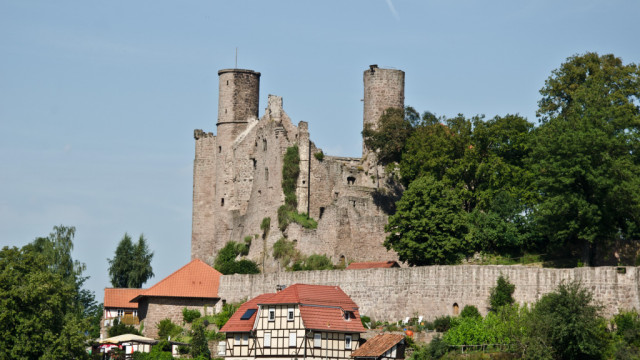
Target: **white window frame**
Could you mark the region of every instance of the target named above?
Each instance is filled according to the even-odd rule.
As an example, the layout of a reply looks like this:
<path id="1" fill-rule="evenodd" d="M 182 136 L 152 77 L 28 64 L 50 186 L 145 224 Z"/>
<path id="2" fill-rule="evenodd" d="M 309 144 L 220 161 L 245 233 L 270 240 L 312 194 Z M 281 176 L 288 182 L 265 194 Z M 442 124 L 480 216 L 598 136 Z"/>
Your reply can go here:
<path id="1" fill-rule="evenodd" d="M 288 309 L 287 318 L 288 321 L 294 321 L 295 316 L 295 312 L 293 307 L 289 307 Z"/>
<path id="2" fill-rule="evenodd" d="M 297 345 L 297 335 L 296 331 L 290 331 L 289 336 L 289 347 L 296 347 Z"/>
<path id="3" fill-rule="evenodd" d="M 268 309 L 268 321 L 275 321 L 275 308 L 272 307 Z"/>
<path id="4" fill-rule="evenodd" d="M 249 339 L 249 334 L 243 334 L 242 337 L 242 345 L 248 345 Z"/>
<path id="5" fill-rule="evenodd" d="M 271 347 L 271 334 L 270 332 L 266 332 L 264 333 L 263 342 L 263 346 L 266 347 Z"/>
<path id="6" fill-rule="evenodd" d="M 241 337 L 241 335 L 239 334 L 235 334 L 234 337 L 234 345 L 240 345 Z"/>
<path id="7" fill-rule="evenodd" d="M 345 335 L 345 349 L 349 350 L 352 349 L 352 336 L 350 335 Z"/>
<path id="8" fill-rule="evenodd" d="M 320 348 L 322 345 L 322 334 L 320 333 L 314 333 L 314 348 Z"/>
<path id="9" fill-rule="evenodd" d="M 124 309 L 117 309 L 117 316 L 120 317 L 124 316 Z"/>

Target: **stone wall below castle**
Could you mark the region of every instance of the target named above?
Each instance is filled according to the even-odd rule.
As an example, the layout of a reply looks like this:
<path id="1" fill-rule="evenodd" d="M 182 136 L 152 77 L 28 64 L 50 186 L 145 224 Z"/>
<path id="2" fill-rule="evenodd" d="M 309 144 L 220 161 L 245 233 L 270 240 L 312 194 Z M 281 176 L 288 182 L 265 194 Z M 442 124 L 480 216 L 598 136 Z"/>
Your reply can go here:
<path id="1" fill-rule="evenodd" d="M 462 265 L 458 266 L 433 266 L 385 269 L 285 272 L 251 275 L 222 275 L 219 290 L 220 297 L 228 302 L 236 302 L 252 298 L 262 293 L 275 292 L 276 285 L 290 285 L 298 283 L 340 286 L 360 306 L 360 313 L 382 321 L 395 321 L 417 315 L 429 320 L 441 315 L 454 315 L 454 303 L 460 310 L 466 305 L 474 305 L 486 315 L 490 289 L 495 286 L 497 278 L 502 274 L 516 285 L 514 297 L 520 304 L 536 302 L 543 294 L 553 291 L 563 281 L 578 281 L 593 293 L 595 300 L 603 306 L 603 315 L 610 317 L 622 309 L 640 309 L 639 268 L 635 267 L 588 267 L 569 269 L 555 269 L 519 266 L 491 266 Z"/>

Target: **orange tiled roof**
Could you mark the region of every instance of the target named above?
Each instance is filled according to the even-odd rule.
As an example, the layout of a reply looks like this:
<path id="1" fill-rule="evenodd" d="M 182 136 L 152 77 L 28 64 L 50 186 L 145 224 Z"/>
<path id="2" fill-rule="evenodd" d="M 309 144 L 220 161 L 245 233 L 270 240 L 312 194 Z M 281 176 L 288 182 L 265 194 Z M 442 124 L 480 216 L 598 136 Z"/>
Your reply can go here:
<path id="1" fill-rule="evenodd" d="M 382 262 L 355 262 L 348 265 L 347 270 L 361 269 L 378 268 L 387 268 L 400 267 L 400 265 L 395 261 L 386 261 Z"/>
<path id="2" fill-rule="evenodd" d="M 350 357 L 378 357 L 382 355 L 387 351 L 404 339 L 404 336 L 399 334 L 381 334 L 376 336 L 369 340 L 352 353 Z"/>
<path id="3" fill-rule="evenodd" d="M 227 322 L 220 330 L 222 332 L 248 332 L 252 330 L 257 313 L 258 303 L 267 299 L 275 295 L 276 294 L 271 293 L 267 293 L 258 296 L 246 302 L 240 306 Z M 245 320 L 241 320 L 241 318 L 245 313 L 248 309 L 253 309 L 257 311 L 250 318 Z"/>
<path id="4" fill-rule="evenodd" d="M 222 274 L 201 260 L 195 259 L 143 292 L 133 299 L 133 301 L 138 301 L 144 297 L 154 297 L 158 296 L 167 297 L 211 298 L 218 298 L 218 292 L 220 277 Z"/>
<path id="5" fill-rule="evenodd" d="M 131 300 L 147 289 L 129 288 L 105 288 L 104 291 L 104 304 L 103 302 L 105 308 L 130 308 L 137 309 L 139 304 L 135 302 L 131 302 Z"/>

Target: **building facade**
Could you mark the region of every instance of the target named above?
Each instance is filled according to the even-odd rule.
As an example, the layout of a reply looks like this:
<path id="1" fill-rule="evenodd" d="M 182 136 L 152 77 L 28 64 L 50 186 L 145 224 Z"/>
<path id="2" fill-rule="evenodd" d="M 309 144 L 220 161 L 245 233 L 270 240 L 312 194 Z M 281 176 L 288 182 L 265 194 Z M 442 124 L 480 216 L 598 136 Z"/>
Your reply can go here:
<path id="1" fill-rule="evenodd" d="M 277 293 L 261 295 L 243 304 L 221 330 L 226 333 L 226 342 L 219 349 L 218 354 L 230 359 L 266 358 L 285 359 L 307 358 L 312 359 L 349 359 L 352 352 L 358 349 L 360 341 L 360 334 L 364 332 L 357 306 L 339 287 L 295 284 Z"/>

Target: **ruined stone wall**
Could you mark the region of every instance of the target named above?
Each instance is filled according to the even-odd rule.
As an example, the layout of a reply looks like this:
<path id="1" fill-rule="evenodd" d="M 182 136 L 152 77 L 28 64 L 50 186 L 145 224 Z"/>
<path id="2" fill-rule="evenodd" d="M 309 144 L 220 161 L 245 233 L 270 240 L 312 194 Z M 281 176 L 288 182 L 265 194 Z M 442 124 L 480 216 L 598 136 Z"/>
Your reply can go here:
<path id="1" fill-rule="evenodd" d="M 229 241 L 241 241 L 249 235 L 253 238 L 248 258 L 257 262 L 265 272 L 278 271 L 281 266 L 272 258 L 273 244 L 283 236 L 297 243 L 298 250 L 304 254 L 326 254 L 336 263 L 343 261 L 397 260 L 396 252 L 389 252 L 381 245 L 385 238 L 384 226 L 389 212 L 376 202 L 376 193 L 384 189 L 376 167 L 371 171 L 364 167 L 361 159 L 326 156 L 322 162 L 312 155 L 321 151 L 311 142 L 307 122 L 300 122 L 296 127 L 284 111 L 281 97 L 270 95 L 265 113 L 259 120 L 254 117 L 257 112 L 260 74 L 249 70 L 232 69 L 219 71 L 219 100 L 217 136 L 196 129 L 196 158 L 194 162 L 194 174 L 192 256 L 212 264 L 216 253 Z M 284 195 L 281 187 L 283 158 L 287 147 L 298 145 L 300 157 L 300 171 L 296 191 L 299 212 L 306 213 L 318 221 L 318 228 L 310 231 L 292 223 L 283 235 L 278 229 L 277 210 L 284 202 Z M 370 91 L 365 100 L 368 117 L 374 116 L 389 105 L 402 107 L 404 72 L 377 68 L 375 74 L 365 85 Z M 267 217 L 271 219 L 271 227 L 267 237 L 263 237 L 259 224 Z M 386 83 L 392 84 L 394 95 L 391 100 L 387 99 L 388 91 L 383 88 Z"/>
<path id="2" fill-rule="evenodd" d="M 164 297 L 152 297 L 141 300 L 139 304 L 139 319 L 144 322 L 143 332 L 143 336 L 153 338 L 158 338 L 158 330 L 157 326 L 160 321 L 168 318 L 175 324 L 184 327 L 182 311 L 185 307 L 190 310 L 196 310 L 200 311 L 201 315 L 211 315 L 215 313 L 219 299 L 186 298 Z"/>
<path id="3" fill-rule="evenodd" d="M 216 166 L 216 137 L 211 133 L 206 133 L 201 130 L 194 130 L 195 146 L 195 154 L 194 167 L 192 229 L 191 254 L 192 259 L 200 259 L 206 262 L 214 252 L 215 236 L 215 230 L 213 221 L 216 194 L 215 190 Z"/>
<path id="4" fill-rule="evenodd" d="M 594 299 L 604 307 L 604 315 L 610 317 L 621 309 L 640 309 L 640 267 L 606 267 L 563 269 L 554 269 L 518 266 L 487 266 L 461 265 L 457 266 L 436 266 L 383 269 L 288 272 L 252 275 L 222 275 L 218 294 L 228 302 L 235 302 L 269 292 L 275 292 L 276 285 L 291 285 L 297 283 L 340 286 L 360 307 L 360 313 L 378 320 L 396 321 L 416 314 L 430 320 L 443 315 L 453 315 L 454 303 L 461 309 L 466 305 L 475 305 L 485 315 L 487 311 L 489 292 L 501 274 L 507 277 L 516 286 L 514 297 L 520 304 L 536 302 L 543 294 L 553 291 L 562 281 L 578 281 L 594 294 Z"/>

